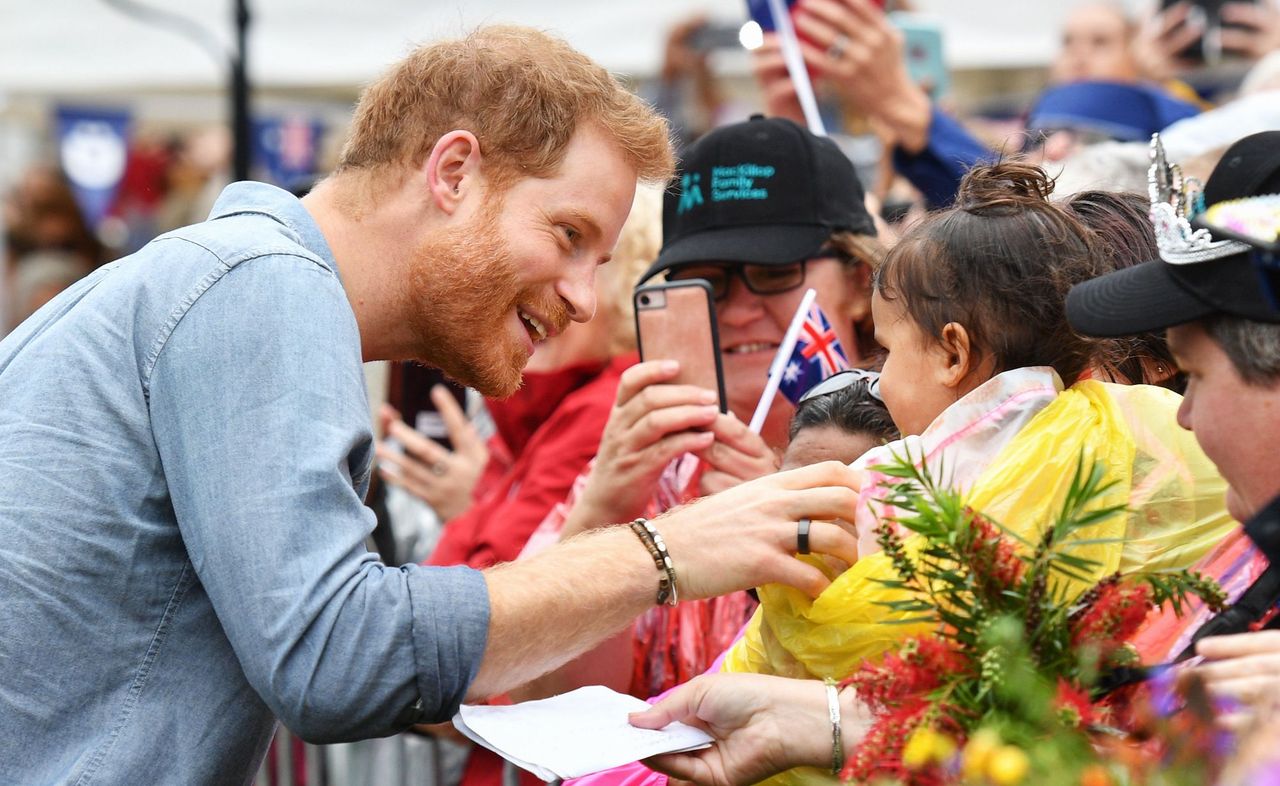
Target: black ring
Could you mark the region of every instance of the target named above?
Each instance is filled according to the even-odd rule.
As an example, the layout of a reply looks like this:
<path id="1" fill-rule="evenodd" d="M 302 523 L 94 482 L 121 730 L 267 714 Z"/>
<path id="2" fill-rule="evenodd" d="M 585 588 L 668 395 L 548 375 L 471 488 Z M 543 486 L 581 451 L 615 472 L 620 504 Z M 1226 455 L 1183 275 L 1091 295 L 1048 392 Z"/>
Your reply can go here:
<path id="1" fill-rule="evenodd" d="M 810 554 L 809 534 L 811 522 L 810 518 L 807 517 L 799 519 L 797 529 L 797 553 L 804 555 Z"/>

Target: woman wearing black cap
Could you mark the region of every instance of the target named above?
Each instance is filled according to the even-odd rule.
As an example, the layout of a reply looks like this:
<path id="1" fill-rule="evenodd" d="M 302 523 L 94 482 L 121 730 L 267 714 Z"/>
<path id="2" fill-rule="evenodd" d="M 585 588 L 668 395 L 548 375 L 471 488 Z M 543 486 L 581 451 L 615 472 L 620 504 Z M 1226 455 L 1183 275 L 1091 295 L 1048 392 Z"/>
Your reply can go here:
<path id="1" fill-rule="evenodd" d="M 562 539 L 603 522 L 628 521 L 777 470 L 793 407 L 778 395 L 758 435 L 746 427 L 765 388 L 770 364 L 807 287 L 817 290 L 817 300 L 854 365 L 875 349 L 870 322 L 870 278 L 883 253 L 852 164 L 835 145 L 788 120 L 759 117 L 715 130 L 690 147 L 664 204 L 662 252 L 641 281 L 666 273 L 669 278 L 700 278 L 712 283 L 729 413 L 719 414 L 707 390 L 667 384 L 673 375 L 656 362 L 642 363 L 626 371 L 595 463 L 564 524 Z M 590 666 L 579 661 L 540 683 L 530 695 L 559 693 L 590 680 L 645 696 L 654 695 L 702 672 L 737 632 L 755 604 L 745 593 L 705 604 L 685 604 L 673 610 L 655 609 L 638 623 L 639 639 L 615 639 L 613 651 L 600 650 Z M 664 469 L 684 453 L 701 458 L 699 481 L 682 490 L 663 478 Z M 696 648 L 678 644 L 692 636 L 700 641 Z"/>

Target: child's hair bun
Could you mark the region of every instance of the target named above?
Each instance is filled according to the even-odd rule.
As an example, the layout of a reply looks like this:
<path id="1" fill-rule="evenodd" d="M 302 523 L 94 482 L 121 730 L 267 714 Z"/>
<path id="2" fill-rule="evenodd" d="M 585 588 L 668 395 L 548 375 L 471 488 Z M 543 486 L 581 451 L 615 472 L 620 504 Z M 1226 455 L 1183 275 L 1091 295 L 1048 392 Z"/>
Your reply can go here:
<path id="1" fill-rule="evenodd" d="M 1011 209 L 1020 210 L 1034 207 L 1038 204 L 1047 204 L 1055 182 L 1039 167 L 1029 163 L 1014 161 L 1006 161 L 988 165 L 978 166 L 969 171 L 960 182 L 955 204 L 961 209 L 974 214 L 992 213 L 999 214 Z"/>

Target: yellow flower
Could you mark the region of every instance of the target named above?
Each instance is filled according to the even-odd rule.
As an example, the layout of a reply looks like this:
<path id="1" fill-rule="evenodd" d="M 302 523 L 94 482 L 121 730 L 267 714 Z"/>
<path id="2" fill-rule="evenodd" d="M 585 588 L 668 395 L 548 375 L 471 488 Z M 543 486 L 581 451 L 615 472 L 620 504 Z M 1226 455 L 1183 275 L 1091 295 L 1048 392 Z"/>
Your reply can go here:
<path id="1" fill-rule="evenodd" d="M 983 780 L 991 754 L 1002 744 L 999 734 L 993 730 L 988 728 L 977 731 L 970 739 L 964 749 L 962 756 L 962 771 L 965 781 L 976 782 Z"/>
<path id="2" fill-rule="evenodd" d="M 1030 763 L 1026 753 L 1016 746 L 1002 745 L 990 754 L 987 769 L 987 775 L 991 782 L 998 786 L 1015 786 L 1023 781 L 1029 771 Z"/>
<path id="3" fill-rule="evenodd" d="M 902 757 L 903 764 L 909 769 L 917 771 L 933 764 L 943 762 L 955 753 L 956 745 L 952 738 L 931 728 L 921 726 L 914 730 L 909 737 L 904 747 Z"/>

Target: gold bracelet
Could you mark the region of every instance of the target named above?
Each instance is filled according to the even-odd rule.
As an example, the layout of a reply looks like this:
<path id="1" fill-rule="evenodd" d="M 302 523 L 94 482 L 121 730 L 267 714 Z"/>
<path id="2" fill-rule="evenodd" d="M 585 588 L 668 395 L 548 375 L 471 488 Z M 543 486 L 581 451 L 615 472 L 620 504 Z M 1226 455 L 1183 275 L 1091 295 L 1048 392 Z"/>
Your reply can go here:
<path id="1" fill-rule="evenodd" d="M 826 691 L 829 717 L 832 727 L 832 764 L 831 775 L 839 776 L 844 766 L 844 754 L 841 725 L 841 710 L 839 702 L 838 686 L 835 680 L 829 677 L 824 680 Z"/>
<path id="2" fill-rule="evenodd" d="M 646 518 L 637 518 L 629 525 L 654 560 L 656 566 L 661 573 L 655 604 L 675 606 L 678 602 L 678 593 L 676 583 L 676 576 L 671 558 L 661 535 Z"/>

